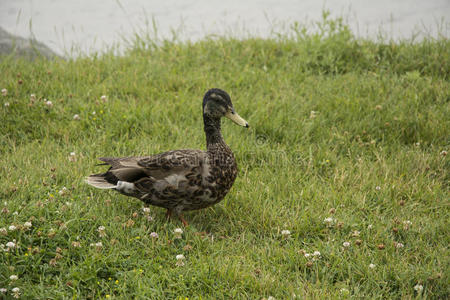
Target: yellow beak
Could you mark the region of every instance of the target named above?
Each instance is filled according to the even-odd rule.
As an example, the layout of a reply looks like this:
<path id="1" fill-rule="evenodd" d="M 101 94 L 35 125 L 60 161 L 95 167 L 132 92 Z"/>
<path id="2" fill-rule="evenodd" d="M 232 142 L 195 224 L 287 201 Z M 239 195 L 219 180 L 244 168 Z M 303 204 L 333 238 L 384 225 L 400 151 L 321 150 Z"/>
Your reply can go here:
<path id="1" fill-rule="evenodd" d="M 245 120 L 241 117 L 232 109 L 225 114 L 225 117 L 229 118 L 231 120 L 235 123 L 241 126 L 248 128 L 249 126 L 246 120 Z"/>

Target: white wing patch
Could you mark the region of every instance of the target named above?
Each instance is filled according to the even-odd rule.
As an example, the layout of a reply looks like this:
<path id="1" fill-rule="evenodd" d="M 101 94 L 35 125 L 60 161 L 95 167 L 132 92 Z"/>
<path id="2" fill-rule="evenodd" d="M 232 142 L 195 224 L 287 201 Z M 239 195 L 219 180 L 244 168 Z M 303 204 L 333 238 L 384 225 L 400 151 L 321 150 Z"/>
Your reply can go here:
<path id="1" fill-rule="evenodd" d="M 181 181 L 187 181 L 187 178 L 183 175 L 173 174 L 165 178 L 168 184 L 174 186 L 176 188 L 178 188 Z"/>
<path id="2" fill-rule="evenodd" d="M 116 189 L 124 193 L 129 194 L 135 191 L 135 187 L 134 183 L 127 182 L 123 181 L 118 181 L 117 184 Z"/>
<path id="3" fill-rule="evenodd" d="M 178 190 L 183 183 L 187 183 L 187 179 L 184 175 L 174 174 L 173 174 L 166 177 L 162 180 L 158 180 L 155 184 L 154 187 L 158 190 L 162 190 L 169 186 L 170 186 Z"/>

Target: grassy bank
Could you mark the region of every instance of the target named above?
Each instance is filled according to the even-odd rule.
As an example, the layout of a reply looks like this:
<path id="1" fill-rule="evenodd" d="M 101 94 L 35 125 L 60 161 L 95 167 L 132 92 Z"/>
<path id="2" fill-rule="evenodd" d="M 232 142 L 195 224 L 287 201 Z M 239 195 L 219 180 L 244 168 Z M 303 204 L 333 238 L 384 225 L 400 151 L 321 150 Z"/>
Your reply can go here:
<path id="1" fill-rule="evenodd" d="M 212 299 L 311 298 L 416 298 L 444 299 L 449 297 L 449 164 L 450 110 L 449 97 L 450 43 L 445 39 L 394 43 L 357 40 L 340 21 L 325 21 L 315 34 L 294 26 L 291 35 L 267 40 L 222 38 L 191 43 L 156 43 L 140 38 L 125 55 L 118 57 L 109 54 L 71 60 L 38 60 L 31 62 L 4 56 L 0 62 L 0 88 L 7 88 L 7 96 L 0 96 L 0 198 L 1 202 L 0 241 L 5 250 L 0 252 L 0 287 L 9 290 L 2 297 L 13 297 L 11 289 L 18 287 L 22 298 L 59 299 L 109 298 L 124 299 Z M 83 183 L 84 176 L 105 169 L 96 165 L 96 157 L 142 155 L 183 148 L 205 148 L 201 116 L 201 100 L 205 91 L 212 87 L 221 87 L 230 93 L 236 110 L 252 125 L 249 132 L 224 120 L 223 135 L 237 157 L 240 172 L 233 188 L 223 202 L 209 209 L 185 214 L 190 224 L 178 240 L 173 232 L 182 223 L 164 220 L 164 210 L 152 207 L 149 214 L 142 211 L 143 203 L 111 192 L 96 190 Z M 184 266 L 175 266 L 178 253 L 185 255 Z M 151 232 L 158 232 L 159 238 L 150 237 Z M 33 103 L 29 94 L 37 95 Z"/>

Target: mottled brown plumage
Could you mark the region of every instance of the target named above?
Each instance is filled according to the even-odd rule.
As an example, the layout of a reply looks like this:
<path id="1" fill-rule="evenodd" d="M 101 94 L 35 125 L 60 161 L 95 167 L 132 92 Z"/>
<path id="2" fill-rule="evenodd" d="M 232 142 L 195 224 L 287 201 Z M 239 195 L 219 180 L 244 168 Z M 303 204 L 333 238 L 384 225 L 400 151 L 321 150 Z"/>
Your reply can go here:
<path id="1" fill-rule="evenodd" d="M 185 149 L 171 151 L 151 156 L 115 158 L 107 157 L 99 159 L 111 167 L 104 173 L 92 175 L 87 178 L 87 183 L 98 188 L 107 189 L 114 189 L 125 195 L 135 197 L 149 204 L 168 209 L 168 215 L 174 212 L 178 215 L 185 225 L 188 225 L 181 215 L 182 211 L 201 209 L 215 204 L 222 200 L 231 188 L 237 175 L 237 166 L 233 153 L 221 136 L 220 119 L 225 116 L 241 126 L 248 127 L 248 123 L 235 112 L 229 96 L 225 91 L 218 89 L 211 89 L 205 95 L 203 101 L 203 111 L 204 127 L 207 145 L 207 151 Z"/>

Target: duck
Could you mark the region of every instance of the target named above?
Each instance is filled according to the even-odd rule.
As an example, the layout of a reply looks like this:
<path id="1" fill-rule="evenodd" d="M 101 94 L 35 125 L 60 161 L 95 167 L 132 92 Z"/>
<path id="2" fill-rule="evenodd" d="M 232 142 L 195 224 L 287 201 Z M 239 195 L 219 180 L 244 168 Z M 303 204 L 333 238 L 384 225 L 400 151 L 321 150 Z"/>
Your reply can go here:
<path id="1" fill-rule="evenodd" d="M 96 188 L 113 190 L 121 194 L 139 199 L 147 204 L 167 209 L 166 217 L 177 216 L 184 226 L 188 226 L 188 222 L 183 218 L 183 212 L 207 208 L 220 202 L 230 190 L 238 174 L 237 164 L 233 152 L 224 140 L 221 131 L 221 120 L 224 116 L 238 125 L 249 128 L 249 124 L 235 110 L 228 93 L 221 89 L 211 88 L 204 94 L 202 106 L 204 129 L 206 140 L 206 151 L 193 149 L 174 150 L 154 155 L 134 157 L 100 157 L 101 165 L 109 165 L 107 172 L 87 176 L 86 183 Z"/>

